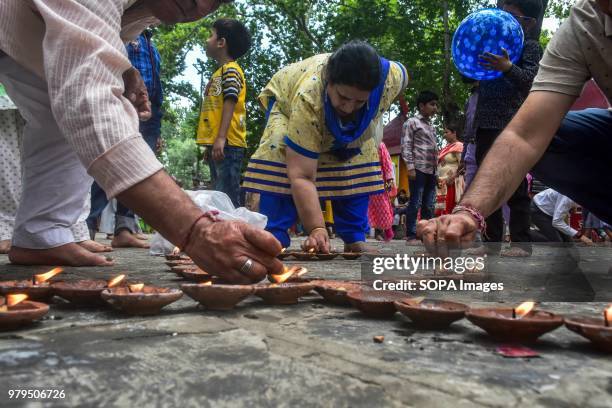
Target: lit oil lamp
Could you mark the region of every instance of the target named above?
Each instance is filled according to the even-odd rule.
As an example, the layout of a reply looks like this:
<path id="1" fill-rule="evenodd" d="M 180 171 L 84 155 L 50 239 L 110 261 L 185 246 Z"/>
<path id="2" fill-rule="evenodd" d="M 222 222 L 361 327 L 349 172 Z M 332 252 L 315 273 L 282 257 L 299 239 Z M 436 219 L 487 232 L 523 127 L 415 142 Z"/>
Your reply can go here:
<path id="1" fill-rule="evenodd" d="M 170 261 L 175 260 L 190 260 L 192 259 L 188 256 L 184 254 L 182 254 L 180 248 L 176 247 L 174 247 L 173 251 L 165 256 L 166 260 Z"/>
<path id="2" fill-rule="evenodd" d="M 120 286 L 125 286 L 126 274 L 121 274 L 107 281 L 103 280 L 85 280 L 58 282 L 51 285 L 54 294 L 77 305 L 93 307 L 107 305 L 101 297 L 102 291 Z"/>
<path id="3" fill-rule="evenodd" d="M 160 287 L 148 286 L 143 283 L 137 283 L 124 286 L 109 287 L 103 290 L 100 295 L 102 299 L 115 308 L 127 314 L 143 316 L 158 314 L 162 308 L 176 301 L 181 298 L 183 294 L 180 290 Z"/>
<path id="4" fill-rule="evenodd" d="M 237 285 L 215 284 L 211 281 L 207 281 L 199 284 L 182 284 L 181 288 L 183 292 L 196 301 L 203 305 L 206 309 L 219 311 L 230 310 L 253 293 L 255 289 L 253 285 Z"/>
<path id="5" fill-rule="evenodd" d="M 274 275 L 269 275 L 268 278 L 272 283 L 268 284 L 261 284 L 255 285 L 255 295 L 263 299 L 265 303 L 277 305 L 286 305 L 298 303 L 299 298 L 305 295 L 314 289 L 314 285 L 304 280 L 299 279 L 308 271 L 305 267 L 294 266 L 290 268 L 284 267 L 283 273 Z"/>
<path id="6" fill-rule="evenodd" d="M 468 308 L 466 305 L 454 302 L 431 299 L 426 299 L 423 297 L 408 299 L 394 303 L 397 310 L 401 313 L 409 318 L 413 323 L 416 326 L 428 329 L 443 329 L 449 326 L 456 321 L 463 319 Z"/>
<path id="7" fill-rule="evenodd" d="M 11 281 L 4 281 L 0 282 L 0 295 L 5 295 L 17 293 L 22 293 L 27 295 L 30 300 L 49 301 L 53 294 L 50 286 L 48 282 L 49 280 L 63 271 L 63 268 L 55 268 L 45 273 L 34 275 L 31 280 Z"/>
<path id="8" fill-rule="evenodd" d="M 314 248 L 311 248 L 311 249 L 305 252 L 293 252 L 293 256 L 297 259 L 301 261 L 307 261 L 315 259 L 317 255 Z"/>
<path id="9" fill-rule="evenodd" d="M 565 326 L 570 330 L 590 340 L 594 346 L 604 351 L 612 353 L 612 303 L 603 312 L 603 319 L 592 317 L 577 316 L 567 317 L 564 320 Z"/>
<path id="10" fill-rule="evenodd" d="M 31 301 L 27 301 L 28 297 L 26 294 L 10 294 L 5 297 L 0 297 L 0 330 L 11 330 L 30 323 L 42 317 L 48 313 L 49 306 L 43 303 Z"/>
<path id="11" fill-rule="evenodd" d="M 199 282 L 210 281 L 212 278 L 212 276 L 203 270 L 199 268 L 191 269 L 181 269 L 178 274 L 185 279 L 195 282 Z"/>
<path id="12" fill-rule="evenodd" d="M 557 328 L 563 324 L 563 318 L 552 313 L 541 311 L 535 309 L 535 302 L 525 302 L 514 308 L 471 308 L 466 311 L 466 316 L 469 321 L 486 331 L 491 336 L 498 340 L 509 342 L 517 342 L 524 343 L 536 341 L 540 336 Z"/>
<path id="13" fill-rule="evenodd" d="M 380 291 L 366 288 L 349 292 L 347 296 L 351 304 L 367 316 L 373 318 L 391 318 L 396 312 L 394 301 L 401 301 L 407 299 L 407 294 L 405 293 L 394 291 Z"/>
<path id="14" fill-rule="evenodd" d="M 288 251 L 288 248 L 282 248 L 281 252 L 277 256 L 278 259 L 283 260 L 293 256 L 293 252 L 292 251 Z"/>
<path id="15" fill-rule="evenodd" d="M 328 302 L 340 306 L 352 306 L 348 298 L 347 294 L 352 291 L 358 291 L 361 287 L 361 283 L 354 281 L 344 281 L 322 280 L 311 282 L 315 284 L 315 290 Z"/>

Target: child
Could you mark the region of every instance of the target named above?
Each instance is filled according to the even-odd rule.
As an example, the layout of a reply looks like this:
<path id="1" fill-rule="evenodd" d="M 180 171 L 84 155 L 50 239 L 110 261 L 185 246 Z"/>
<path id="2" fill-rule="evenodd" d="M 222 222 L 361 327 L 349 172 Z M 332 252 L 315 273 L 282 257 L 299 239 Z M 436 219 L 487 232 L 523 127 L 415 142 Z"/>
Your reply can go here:
<path id="1" fill-rule="evenodd" d="M 207 86 L 200 116 L 197 137 L 197 144 L 207 146 L 207 157 L 214 189 L 226 193 L 237 208 L 241 205 L 239 196 L 241 169 L 246 147 L 246 85 L 243 71 L 235 61 L 246 53 L 251 45 L 251 37 L 247 29 L 241 22 L 231 19 L 218 19 L 213 25 L 212 32 L 206 43 L 206 54 L 220 65 L 211 78 Z"/>
<path id="2" fill-rule="evenodd" d="M 485 54 L 481 56 L 481 66 L 504 73 L 499 79 L 480 82 L 476 120 L 478 124 L 476 135 L 476 163 L 480 166 L 486 154 L 498 136 L 516 113 L 528 95 L 534 78 L 537 73 L 539 61 L 542 55 L 542 50 L 537 40 L 531 39 L 533 30 L 537 30 L 537 21 L 542 11 L 541 0 L 504 0 L 503 9 L 513 15 L 520 23 L 525 33 L 526 38 L 522 55 L 517 63 L 513 64 L 504 50 L 504 55 Z M 510 209 L 510 220 L 509 224 L 512 243 L 511 249 L 501 253 L 502 256 L 529 256 L 532 250 L 530 242 L 530 200 L 527 190 L 526 178 L 508 201 Z M 492 242 L 490 252 L 500 252 L 504 226 L 502 210 L 500 209 L 487 218 L 487 238 Z M 521 160 L 521 157 L 512 157 L 507 160 Z"/>
<path id="3" fill-rule="evenodd" d="M 406 217 L 407 239 L 409 245 L 420 245 L 421 241 L 416 239 L 416 223 L 418 210 L 421 209 L 421 219 L 431 219 L 434 214 L 434 202 L 437 184 L 436 171 L 438 159 L 438 152 L 436 132 L 431 123 L 431 118 L 437 114 L 438 108 L 438 96 L 430 91 L 422 91 L 417 98 L 417 106 L 419 113 L 406 121 L 403 128 L 402 149 L 402 157 L 406 164 L 409 177 L 410 200 L 406 210 Z"/>

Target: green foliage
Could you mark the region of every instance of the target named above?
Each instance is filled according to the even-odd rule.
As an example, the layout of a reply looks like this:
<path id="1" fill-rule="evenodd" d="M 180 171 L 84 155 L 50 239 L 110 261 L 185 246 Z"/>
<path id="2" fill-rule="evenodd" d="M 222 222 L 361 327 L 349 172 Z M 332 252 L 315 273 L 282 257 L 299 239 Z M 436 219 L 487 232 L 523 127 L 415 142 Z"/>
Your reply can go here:
<path id="1" fill-rule="evenodd" d="M 370 41 L 385 58 L 402 62 L 410 72 L 411 83 L 405 95 L 410 105 L 420 90 L 431 89 L 440 93 L 444 110 L 448 112 L 460 110 L 468 96 L 468 89 L 450 62 L 448 42 L 460 22 L 470 12 L 482 7 L 495 6 L 495 0 L 239 0 L 233 4 L 224 6 L 214 15 L 193 23 L 158 28 L 155 39 L 162 57 L 163 82 L 166 90 L 172 96 L 166 106 L 169 116 L 165 119 L 162 135 L 168 147 L 167 158 L 170 172 L 182 180 L 190 180 L 193 174 L 204 174 L 196 164 L 197 156 L 193 141 L 196 132 L 198 111 L 200 106 L 200 90 L 187 83 L 175 80 L 185 69 L 185 57 L 190 50 L 202 49 L 214 20 L 219 17 L 231 17 L 241 19 L 249 28 L 253 38 L 253 46 L 250 52 L 239 60 L 247 78 L 247 140 L 249 148 L 248 157 L 257 148 L 264 126 L 264 114 L 257 100 L 257 95 L 276 71 L 286 64 L 304 59 L 318 53 L 330 52 L 345 41 L 356 38 Z M 549 0 L 548 15 L 562 18 L 567 15 L 573 0 Z M 214 61 L 208 60 L 196 63 L 205 84 L 216 68 Z M 172 109 L 176 104 L 178 96 L 190 102 L 187 108 Z M 550 38 L 550 33 L 544 31 L 540 37 L 544 47 Z M 396 105 L 391 111 L 399 111 Z"/>

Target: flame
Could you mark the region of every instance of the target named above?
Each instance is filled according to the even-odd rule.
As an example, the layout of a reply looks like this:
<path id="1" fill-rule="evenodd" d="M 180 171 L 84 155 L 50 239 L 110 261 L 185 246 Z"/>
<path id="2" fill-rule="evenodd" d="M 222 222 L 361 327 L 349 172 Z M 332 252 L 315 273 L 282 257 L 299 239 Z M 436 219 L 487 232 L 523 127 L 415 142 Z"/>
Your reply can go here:
<path id="1" fill-rule="evenodd" d="M 315 248 L 311 248 L 308 252 L 310 253 L 314 253 L 315 252 Z"/>
<path id="2" fill-rule="evenodd" d="M 29 297 L 27 296 L 29 295 L 21 294 L 10 294 L 6 296 L 6 304 L 8 307 L 12 307 L 20 303 Z"/>
<path id="3" fill-rule="evenodd" d="M 128 285 L 129 291 L 132 292 L 141 292 L 143 289 L 145 285 L 144 283 L 140 283 L 138 284 L 132 284 Z"/>
<path id="4" fill-rule="evenodd" d="M 34 275 L 33 280 L 35 285 L 36 284 L 41 284 L 62 272 L 63 272 L 63 268 L 57 267 L 45 273 L 41 274 Z"/>
<path id="5" fill-rule="evenodd" d="M 302 276 L 308 272 L 308 269 L 303 267 L 299 267 L 296 273 L 297 277 L 301 277 Z"/>
<path id="6" fill-rule="evenodd" d="M 274 280 L 274 282 L 278 284 L 283 283 L 286 281 L 299 271 L 306 268 L 304 268 L 293 266 L 289 269 L 285 266 L 284 267 L 284 272 L 280 274 L 275 275 L 273 274 L 269 276 Z M 305 273 L 304 271 L 302 274 Z"/>
<path id="7" fill-rule="evenodd" d="M 178 255 L 181 251 L 179 247 L 175 246 L 172 251 L 171 254 L 174 255 Z"/>
<path id="8" fill-rule="evenodd" d="M 200 283 L 199 286 L 212 286 L 213 282 L 212 284 L 212 281 L 208 281 L 206 282 Z"/>
<path id="9" fill-rule="evenodd" d="M 125 279 L 125 274 L 121 274 L 110 280 L 107 285 L 107 288 L 111 288 L 116 286 L 120 283 Z"/>
<path id="10" fill-rule="evenodd" d="M 517 319 L 519 319 L 527 315 L 535 306 L 535 302 L 529 301 L 523 303 L 514 309 L 515 314 Z"/>
<path id="11" fill-rule="evenodd" d="M 425 299 L 425 297 L 424 296 L 421 296 L 417 297 L 411 298 L 404 300 L 404 303 L 408 304 L 412 306 L 417 306 L 422 303 Z"/>
<path id="12" fill-rule="evenodd" d="M 610 304 L 604 311 L 604 318 L 606 326 L 610 326 L 609 325 L 612 321 L 612 304 Z"/>

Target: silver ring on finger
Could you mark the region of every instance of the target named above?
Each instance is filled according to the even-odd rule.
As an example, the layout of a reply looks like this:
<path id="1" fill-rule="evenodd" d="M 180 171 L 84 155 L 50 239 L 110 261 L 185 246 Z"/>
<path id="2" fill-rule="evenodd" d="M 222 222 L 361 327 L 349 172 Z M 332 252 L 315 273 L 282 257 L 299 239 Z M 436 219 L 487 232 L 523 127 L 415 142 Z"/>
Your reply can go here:
<path id="1" fill-rule="evenodd" d="M 252 260 L 247 258 L 247 259 L 240 269 L 240 272 L 244 274 L 250 274 L 251 271 L 253 266 L 253 262 Z"/>

